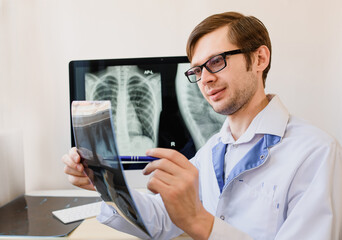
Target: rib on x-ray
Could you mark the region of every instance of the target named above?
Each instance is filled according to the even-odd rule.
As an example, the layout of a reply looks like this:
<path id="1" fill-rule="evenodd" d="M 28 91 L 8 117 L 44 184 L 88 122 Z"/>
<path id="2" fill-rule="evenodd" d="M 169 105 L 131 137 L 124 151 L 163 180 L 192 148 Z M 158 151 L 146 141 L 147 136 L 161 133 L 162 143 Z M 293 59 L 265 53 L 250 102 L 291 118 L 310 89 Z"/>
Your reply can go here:
<path id="1" fill-rule="evenodd" d="M 190 83 L 186 80 L 184 76 L 184 72 L 189 68 L 189 64 L 179 64 L 178 66 L 176 78 L 176 84 L 177 98 L 182 116 L 193 139 L 197 150 L 198 149 L 205 144 L 206 141 L 215 133 L 219 131 L 225 119 L 225 116 L 220 114 L 216 113 L 209 104 L 204 98 L 197 85 L 197 84 Z"/>
<path id="2" fill-rule="evenodd" d="M 105 68 L 106 70 L 95 73 L 87 73 L 85 76 L 85 84 L 86 100 L 110 100 L 112 107 L 112 113 L 114 121 L 114 126 L 119 150 L 121 155 L 145 155 L 146 149 L 156 147 L 158 142 L 158 131 L 161 108 L 161 77 L 159 73 L 154 73 L 151 71 L 144 71 L 135 66 L 114 66 Z"/>

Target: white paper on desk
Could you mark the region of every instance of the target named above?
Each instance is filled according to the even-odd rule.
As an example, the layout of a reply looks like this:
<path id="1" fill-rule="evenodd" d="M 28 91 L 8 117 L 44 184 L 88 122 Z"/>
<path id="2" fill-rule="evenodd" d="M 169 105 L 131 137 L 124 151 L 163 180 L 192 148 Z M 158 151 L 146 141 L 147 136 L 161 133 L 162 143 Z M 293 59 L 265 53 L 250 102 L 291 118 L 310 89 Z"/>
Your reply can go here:
<path id="1" fill-rule="evenodd" d="M 75 141 L 76 146 L 81 157 L 81 161 L 85 168 L 85 172 L 92 182 L 104 201 L 115 206 L 120 215 L 129 222 L 143 231 L 149 236 L 151 236 L 142 219 L 138 209 L 127 186 L 120 157 L 115 138 L 115 134 L 112 120 L 111 105 L 110 101 L 74 101 L 72 104 L 72 123 Z"/>

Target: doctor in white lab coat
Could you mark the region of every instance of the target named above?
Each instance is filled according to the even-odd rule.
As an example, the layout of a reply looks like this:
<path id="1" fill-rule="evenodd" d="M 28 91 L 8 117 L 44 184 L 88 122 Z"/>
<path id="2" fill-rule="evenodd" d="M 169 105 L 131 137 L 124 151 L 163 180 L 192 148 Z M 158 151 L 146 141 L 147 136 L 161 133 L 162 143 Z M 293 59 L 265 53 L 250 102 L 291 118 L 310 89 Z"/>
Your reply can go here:
<path id="1" fill-rule="evenodd" d="M 256 239 L 265 240 L 272 239 L 283 240 L 296 239 L 319 240 L 335 240 L 342 239 L 342 150 L 336 140 L 321 130 L 291 115 L 282 103 L 278 96 L 265 93 L 264 87 L 271 60 L 271 43 L 266 28 L 257 18 L 233 12 L 228 12 L 208 17 L 195 28 L 188 39 L 187 52 L 192 67 L 185 73 L 191 84 L 197 84 L 203 95 L 216 112 L 228 116 L 219 133 L 212 136 L 190 161 L 177 151 L 166 149 L 150 149 L 147 154 L 161 159 L 147 165 L 143 174 L 152 174 L 147 187 L 157 195 L 139 193 L 131 189 L 133 196 L 148 229 L 154 239 L 171 239 L 184 232 L 195 239 Z M 63 156 L 62 161 L 66 164 L 65 171 L 69 176 L 69 181 L 77 186 L 88 189 L 94 189 L 83 172 L 84 168 L 80 163 L 80 158 L 75 149 L 71 149 L 69 153 Z M 121 217 L 114 208 L 103 203 L 99 221 L 114 228 L 147 239 L 145 234 Z"/>

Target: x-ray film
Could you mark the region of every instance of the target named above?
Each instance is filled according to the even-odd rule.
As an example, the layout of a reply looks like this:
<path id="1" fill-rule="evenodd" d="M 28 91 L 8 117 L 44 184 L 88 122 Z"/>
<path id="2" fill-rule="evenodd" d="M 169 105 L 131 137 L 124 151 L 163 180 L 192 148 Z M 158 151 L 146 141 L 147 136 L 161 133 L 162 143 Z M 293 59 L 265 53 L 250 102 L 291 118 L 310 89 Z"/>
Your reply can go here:
<path id="1" fill-rule="evenodd" d="M 146 228 L 126 183 L 122 164 L 119 155 L 115 138 L 115 134 L 112 121 L 111 101 L 74 101 L 72 104 L 72 123 L 76 146 L 81 157 L 82 163 L 85 168 L 85 172 L 92 182 L 96 189 L 100 194 L 103 201 L 110 205 L 114 206 L 118 213 L 128 221 L 143 231 L 148 235 L 151 236 Z"/>

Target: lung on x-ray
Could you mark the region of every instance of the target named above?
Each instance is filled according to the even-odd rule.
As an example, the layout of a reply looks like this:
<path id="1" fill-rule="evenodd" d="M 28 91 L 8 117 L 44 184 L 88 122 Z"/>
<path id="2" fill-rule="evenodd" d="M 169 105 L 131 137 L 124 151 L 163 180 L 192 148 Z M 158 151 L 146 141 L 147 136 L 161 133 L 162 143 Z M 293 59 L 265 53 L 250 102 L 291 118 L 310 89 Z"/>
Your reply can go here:
<path id="1" fill-rule="evenodd" d="M 149 58 L 71 61 L 69 65 L 70 81 L 70 102 L 77 100 L 110 100 L 112 107 L 113 122 L 120 155 L 139 156 L 144 156 L 147 149 L 157 147 L 171 148 L 179 151 L 189 158 L 193 157 L 196 152 L 213 134 L 219 130 L 224 120 L 224 116 L 217 114 L 202 96 L 196 84 L 189 83 L 184 74 L 190 65 L 186 57 L 166 57 L 162 58 Z"/>
<path id="2" fill-rule="evenodd" d="M 97 73 L 85 73 L 85 88 L 86 100 L 109 100 L 111 101 L 114 124 L 119 150 L 122 155 L 131 155 L 135 156 L 144 155 L 147 148 L 153 148 L 158 146 L 158 141 L 159 121 L 162 104 L 161 95 L 161 78 L 160 73 L 141 69 L 136 66 L 109 66 L 104 70 Z"/>

